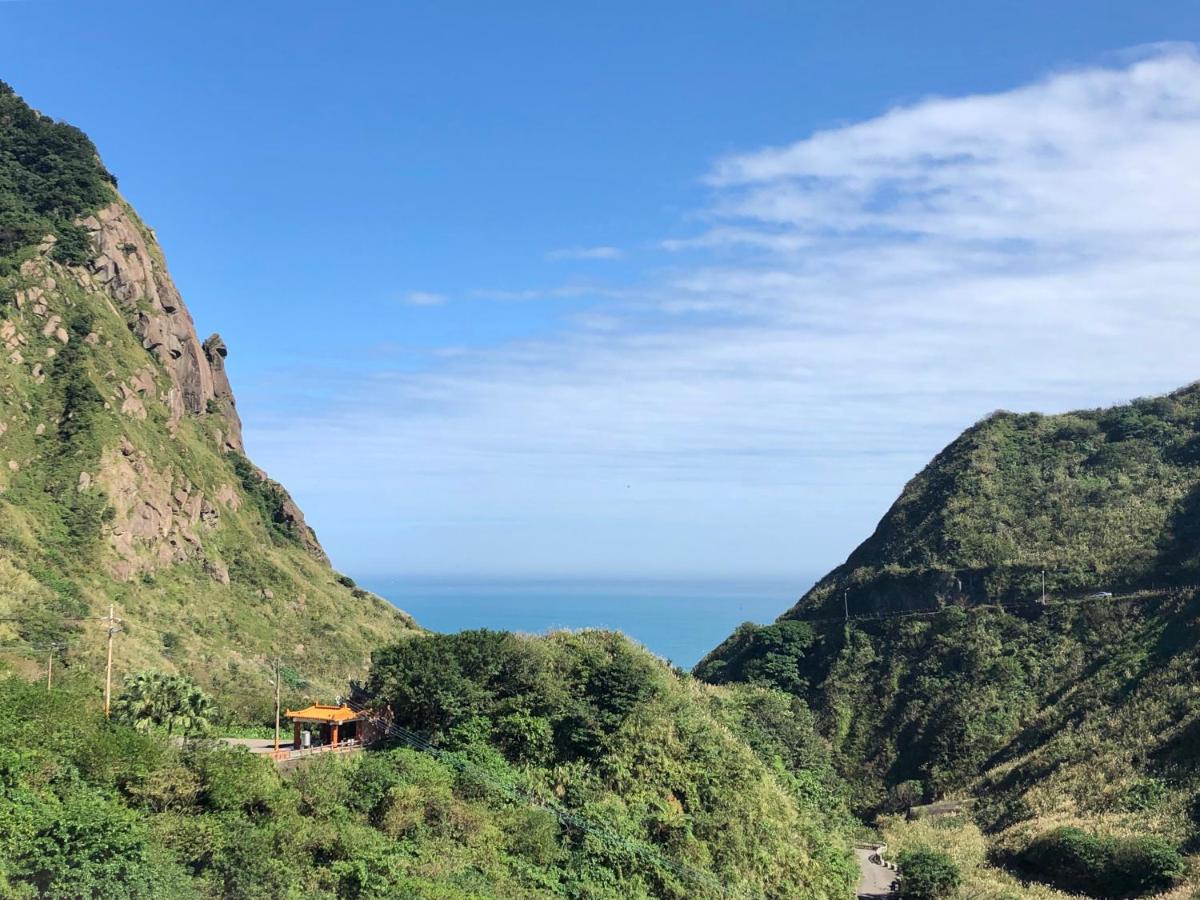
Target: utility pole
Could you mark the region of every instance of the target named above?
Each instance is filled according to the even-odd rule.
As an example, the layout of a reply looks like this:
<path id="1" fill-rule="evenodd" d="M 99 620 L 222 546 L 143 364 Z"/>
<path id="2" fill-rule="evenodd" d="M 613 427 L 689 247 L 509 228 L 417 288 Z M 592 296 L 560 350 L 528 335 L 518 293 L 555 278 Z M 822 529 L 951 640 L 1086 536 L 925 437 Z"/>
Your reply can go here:
<path id="1" fill-rule="evenodd" d="M 843 595 L 844 603 L 844 614 L 845 620 L 848 624 L 848 589 L 844 589 Z"/>
<path id="2" fill-rule="evenodd" d="M 274 743 L 274 749 L 277 753 L 280 748 L 280 666 L 278 657 L 276 657 L 274 664 L 275 714 Z"/>
<path id="3" fill-rule="evenodd" d="M 104 712 L 106 719 L 110 716 L 113 639 L 117 630 L 115 624 L 114 607 L 111 603 L 107 620 L 108 625 L 107 632 L 107 654 L 106 671 Z"/>
<path id="4" fill-rule="evenodd" d="M 1041 574 L 1042 588 L 1042 593 L 1041 602 L 1043 606 L 1046 604 L 1045 576 L 1045 570 L 1043 569 Z"/>
<path id="5" fill-rule="evenodd" d="M 47 691 L 50 692 L 52 685 L 52 675 L 53 653 L 53 647 L 48 651 L 47 672 Z"/>

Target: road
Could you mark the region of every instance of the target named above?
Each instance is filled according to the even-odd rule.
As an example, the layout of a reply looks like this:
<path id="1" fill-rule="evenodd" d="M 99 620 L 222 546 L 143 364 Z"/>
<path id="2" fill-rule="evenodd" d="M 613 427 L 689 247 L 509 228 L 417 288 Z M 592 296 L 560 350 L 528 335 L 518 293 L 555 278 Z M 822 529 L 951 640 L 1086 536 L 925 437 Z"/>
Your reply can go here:
<path id="1" fill-rule="evenodd" d="M 263 754 L 272 752 L 274 748 L 274 743 L 273 739 L 244 738 L 219 738 L 224 742 L 232 746 L 243 746 L 248 748 L 251 753 L 259 754 Z M 282 741 L 280 747 L 287 748 L 291 746 L 291 741 Z"/>
<path id="2" fill-rule="evenodd" d="M 896 873 L 890 869 L 871 861 L 872 851 L 864 849 L 855 849 L 855 854 L 861 873 L 857 894 L 858 900 L 890 900 L 895 896 L 891 890 L 891 886 L 896 877 Z"/>

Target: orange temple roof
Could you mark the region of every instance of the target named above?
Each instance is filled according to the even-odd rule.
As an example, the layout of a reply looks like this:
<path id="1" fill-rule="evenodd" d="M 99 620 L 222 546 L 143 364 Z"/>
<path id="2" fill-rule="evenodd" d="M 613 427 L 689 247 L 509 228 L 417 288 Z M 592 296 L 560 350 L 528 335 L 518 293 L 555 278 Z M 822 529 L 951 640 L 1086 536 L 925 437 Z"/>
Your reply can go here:
<path id="1" fill-rule="evenodd" d="M 293 720 L 321 722 L 325 723 L 338 724 L 363 718 L 362 714 L 345 705 L 339 706 L 315 704 L 306 708 L 295 711 L 287 710 L 285 715 Z"/>

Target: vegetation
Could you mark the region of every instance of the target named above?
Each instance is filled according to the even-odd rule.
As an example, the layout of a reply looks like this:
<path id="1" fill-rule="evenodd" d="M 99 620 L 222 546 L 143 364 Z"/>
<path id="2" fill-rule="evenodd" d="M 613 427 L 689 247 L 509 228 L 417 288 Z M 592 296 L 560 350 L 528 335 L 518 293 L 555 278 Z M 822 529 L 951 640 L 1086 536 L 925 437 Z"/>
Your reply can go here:
<path id="1" fill-rule="evenodd" d="M 1183 877 L 1186 867 L 1181 855 L 1162 839 L 1152 836 L 1117 838 L 1096 835 L 1074 827 L 1062 827 L 1033 841 L 1020 856 L 1020 864 L 1027 874 L 1067 891 L 1084 892 L 1099 898 L 1120 898 L 1141 897 L 1156 894 L 1173 886 Z"/>
<path id="2" fill-rule="evenodd" d="M 228 458 L 244 492 L 257 511 L 262 522 L 266 524 L 273 540 L 279 543 L 290 541 L 295 543 L 302 542 L 302 537 L 287 514 L 287 505 L 290 499 L 281 485 L 267 477 L 242 454 L 230 451 Z M 343 576 L 334 575 L 335 581 L 351 588 L 354 584 L 346 585 Z"/>
<path id="3" fill-rule="evenodd" d="M 976 824 L 968 816 L 952 816 L 926 820 L 910 820 L 902 816 L 884 816 L 879 820 L 881 836 L 888 846 L 888 854 L 899 860 L 914 852 L 934 849 L 948 857 L 960 876 L 960 885 L 953 897 L 972 900 L 1070 900 L 1071 895 L 1039 882 L 1023 880 L 1011 872 L 997 865 L 986 838 Z M 901 887 L 907 888 L 902 871 Z"/>
<path id="4" fill-rule="evenodd" d="M 384 702 L 397 725 L 428 738 L 436 748 L 468 760 L 523 795 L 530 795 L 595 825 L 593 830 L 564 835 L 569 858 L 565 885 L 569 896 L 680 897 L 720 896 L 722 883 L 736 895 L 843 897 L 854 879 L 844 836 L 850 823 L 823 744 L 803 707 L 784 695 L 757 690 L 715 691 L 678 677 L 664 664 L 616 633 L 557 633 L 541 640 L 485 630 L 412 639 L 376 653 L 368 689 Z"/>
<path id="5" fill-rule="evenodd" d="M 748 683 L 786 689 L 815 711 L 817 729 L 831 741 L 834 764 L 849 783 L 854 808 L 867 818 L 946 798 L 977 796 L 975 813 L 1000 861 L 1017 861 L 1039 836 L 1066 825 L 1119 840 L 1152 839 L 1169 860 L 1200 845 L 1198 739 L 1200 732 L 1190 674 L 1200 665 L 1200 597 L 1196 590 L 1200 540 L 1200 389 L 1195 387 L 1110 409 L 1051 416 L 995 414 L 967 431 L 914 478 L 871 536 L 781 619 L 769 626 L 744 625 L 696 667 L 697 676 L 717 684 Z M 1044 570 L 1047 604 L 1041 602 Z"/>
<path id="6" fill-rule="evenodd" d="M 47 234 L 56 236 L 55 258 L 78 265 L 91 256 L 87 233 L 73 224 L 74 220 L 113 200 L 115 179 L 104 169 L 90 140 L 78 128 L 53 120 L 29 108 L 6 83 L 0 82 L 0 275 L 17 250 L 39 243 Z"/>
<path id="7" fill-rule="evenodd" d="M 856 873 L 847 853 L 849 823 L 820 741 L 791 699 L 755 689 L 713 689 L 676 676 L 666 666 L 615 634 L 560 634 L 545 640 L 474 631 L 461 635 L 415 639 L 381 652 L 372 679 L 387 691 L 416 673 L 409 666 L 431 666 L 451 681 L 430 706 L 411 706 L 412 695 L 394 694 L 388 708 L 407 726 L 428 728 L 428 753 L 400 743 L 349 758 L 317 757 L 283 780 L 270 761 L 214 741 L 192 740 L 186 749 L 170 741 L 171 715 L 161 713 L 183 686 L 154 672 L 129 679 L 112 722 L 101 717 L 95 684 L 77 675 L 53 689 L 0 675 L 0 895 L 14 897 L 243 897 L 602 898 L 751 896 L 845 898 Z M 800 734 L 810 746 L 779 755 Z M 791 768 L 797 752 L 808 755 L 809 768 Z"/>
<path id="8" fill-rule="evenodd" d="M 903 874 L 902 893 L 903 900 L 947 900 L 956 896 L 961 883 L 961 875 L 956 864 L 945 852 L 928 847 L 920 847 L 900 853 L 898 864 Z"/>
<path id="9" fill-rule="evenodd" d="M 145 296 L 151 283 L 161 292 L 170 279 L 153 235 L 120 199 L 91 142 L 79 130 L 39 115 L 3 84 L 0 88 L 0 458 L 0 640 L 5 658 L 15 662 L 54 653 L 57 666 L 97 670 L 104 665 L 104 640 L 94 621 L 113 605 L 122 621 L 113 656 L 118 678 L 149 669 L 188 674 L 209 694 L 226 701 L 224 715 L 257 724 L 270 716 L 270 660 L 283 655 L 296 675 L 288 685 L 296 699 L 337 693 L 348 677 L 365 675 L 371 648 L 411 631 L 412 621 L 378 598 L 336 579 L 284 489 L 239 454 L 224 452 L 221 416 L 183 414 L 171 405 L 180 392 L 171 372 L 135 333 L 142 315 L 162 315 Z M 112 205 L 141 239 L 108 250 L 133 256 L 120 269 L 145 273 L 147 284 L 117 294 L 86 266 L 98 254 L 90 231 L 80 224 Z"/>
<path id="10" fill-rule="evenodd" d="M 212 700 L 187 677 L 150 671 L 127 676 L 122 690 L 112 703 L 112 713 L 114 717 L 140 731 L 148 731 L 157 728 L 165 729 L 168 737 L 177 731 L 183 735 L 196 735 L 205 733 L 209 728 L 213 714 Z"/>

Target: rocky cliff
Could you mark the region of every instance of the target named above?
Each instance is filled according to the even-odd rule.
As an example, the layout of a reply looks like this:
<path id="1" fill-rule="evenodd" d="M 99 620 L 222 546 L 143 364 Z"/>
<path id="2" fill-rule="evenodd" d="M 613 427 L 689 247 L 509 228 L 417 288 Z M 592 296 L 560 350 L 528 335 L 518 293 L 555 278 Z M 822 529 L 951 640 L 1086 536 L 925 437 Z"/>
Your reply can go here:
<path id="1" fill-rule="evenodd" d="M 132 211 L 82 132 L 37 114 L 0 83 L 0 490 L 0 643 L 59 650 L 65 664 L 95 665 L 102 643 L 87 619 L 115 604 L 126 625 L 118 642 L 117 673 L 145 666 L 186 668 L 215 690 L 252 695 L 265 678 L 267 657 L 283 656 L 302 682 L 333 686 L 364 670 L 371 645 L 406 632 L 411 623 L 405 616 L 332 571 L 316 536 L 285 489 L 245 458 L 239 415 L 225 365 L 229 350 L 218 334 L 201 341 L 153 233 Z"/>

